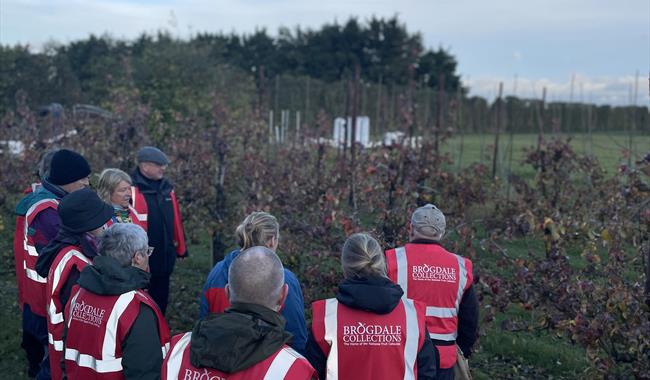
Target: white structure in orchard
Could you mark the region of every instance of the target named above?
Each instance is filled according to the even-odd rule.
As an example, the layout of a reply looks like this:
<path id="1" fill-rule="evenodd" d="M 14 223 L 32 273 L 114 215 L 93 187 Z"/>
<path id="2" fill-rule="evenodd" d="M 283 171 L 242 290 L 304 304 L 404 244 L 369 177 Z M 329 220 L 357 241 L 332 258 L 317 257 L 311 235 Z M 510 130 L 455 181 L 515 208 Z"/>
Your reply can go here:
<path id="1" fill-rule="evenodd" d="M 349 148 L 352 138 L 352 117 L 347 117 L 346 119 L 339 117 L 334 120 L 333 141 L 336 146 L 343 146 L 347 142 Z M 371 145 L 370 138 L 370 121 L 368 116 L 358 116 L 356 119 L 356 132 L 355 141 L 364 147 L 368 147 Z M 347 121 L 347 139 L 345 138 L 346 126 Z"/>

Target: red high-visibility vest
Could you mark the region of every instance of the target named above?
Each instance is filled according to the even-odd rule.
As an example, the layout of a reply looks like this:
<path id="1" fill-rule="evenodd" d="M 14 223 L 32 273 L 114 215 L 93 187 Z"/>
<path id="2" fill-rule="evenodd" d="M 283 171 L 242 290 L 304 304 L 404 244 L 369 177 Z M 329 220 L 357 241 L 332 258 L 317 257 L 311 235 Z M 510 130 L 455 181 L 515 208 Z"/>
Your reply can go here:
<path id="1" fill-rule="evenodd" d="M 25 246 L 25 215 L 17 215 L 14 236 L 14 242 L 13 246 L 15 263 L 15 272 L 17 281 L 18 295 L 18 305 L 21 311 L 23 309 L 24 297 L 24 288 L 26 280 L 25 269 L 23 268 L 25 257 L 27 253 Z M 30 187 L 26 188 L 23 192 L 24 196 L 33 192 L 41 185 L 38 183 L 33 183 Z"/>
<path id="2" fill-rule="evenodd" d="M 133 223 L 137 224 L 143 227 L 146 232 L 148 223 L 148 207 L 144 196 L 136 186 L 131 186 L 131 204 L 130 211 L 132 214 Z M 177 255 L 180 256 L 184 255 L 186 251 L 186 245 L 183 227 L 180 210 L 177 199 L 173 190 L 170 193 L 173 209 L 174 218 L 173 227 L 173 240 Z"/>
<path id="3" fill-rule="evenodd" d="M 327 358 L 327 380 L 346 379 L 417 379 L 417 356 L 426 338 L 426 329 L 423 303 L 403 298 L 395 309 L 387 314 L 378 314 L 351 308 L 339 303 L 336 298 L 317 301 L 312 304 L 313 312 L 312 335 Z"/>
<path id="4" fill-rule="evenodd" d="M 145 304 L 154 310 L 156 317 L 163 359 L 168 352 L 170 335 L 168 326 L 156 303 L 142 290 L 133 290 L 120 295 L 109 296 L 95 294 L 81 287 L 71 298 L 65 310 L 68 329 L 65 344 L 65 370 L 67 378 L 71 380 L 80 379 L 124 379 L 122 363 L 122 344 L 129 333 L 140 311 L 140 305 Z"/>
<path id="5" fill-rule="evenodd" d="M 401 286 L 406 297 L 423 302 L 426 306 L 426 318 L 427 326 L 431 339 L 446 342 L 442 345 L 436 345 L 440 354 L 440 368 L 452 368 L 456 361 L 456 352 L 455 341 L 457 336 L 458 322 L 458 309 L 464 293 L 472 284 L 473 280 L 472 269 L 472 262 L 468 259 L 449 252 L 439 245 L 435 244 L 409 244 L 405 246 L 386 251 L 386 259 L 389 278 Z"/>
<path id="6" fill-rule="evenodd" d="M 36 271 L 36 264 L 38 255 L 32 235 L 29 230 L 31 224 L 39 213 L 49 208 L 57 210 L 59 201 L 55 199 L 43 199 L 32 205 L 28 210 L 25 216 L 23 227 L 23 254 L 22 269 L 24 274 L 23 293 L 23 301 L 30 306 L 32 312 L 39 316 L 45 317 L 47 313 L 46 310 L 46 287 L 47 279 L 39 275 Z"/>
<path id="7" fill-rule="evenodd" d="M 190 350 L 191 332 L 173 336 L 169 354 L 162 364 L 161 380 L 184 380 L 188 379 L 215 380 L 244 380 L 248 379 L 281 380 L 308 380 L 317 378 L 316 372 L 305 358 L 288 346 L 284 346 L 275 353 L 264 360 L 248 368 L 238 372 L 229 374 L 211 368 L 195 368 L 190 361 Z"/>
<path id="8" fill-rule="evenodd" d="M 48 274 L 46 299 L 47 303 L 48 350 L 49 356 L 51 376 L 53 380 L 62 379 L 63 376 L 60 363 L 63 359 L 63 352 L 64 344 L 63 340 L 64 330 L 64 306 L 60 299 L 60 293 L 67 280 L 70 273 L 74 267 L 80 272 L 87 265 L 92 265 L 91 260 L 82 253 L 80 248 L 75 246 L 69 246 L 60 250 L 52 263 Z"/>

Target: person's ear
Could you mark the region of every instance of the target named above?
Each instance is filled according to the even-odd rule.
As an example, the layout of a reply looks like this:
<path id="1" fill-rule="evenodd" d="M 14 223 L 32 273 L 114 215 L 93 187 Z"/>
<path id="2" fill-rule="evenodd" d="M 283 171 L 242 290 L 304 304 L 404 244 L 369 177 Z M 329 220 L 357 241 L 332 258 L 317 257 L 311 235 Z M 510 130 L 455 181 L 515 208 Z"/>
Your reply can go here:
<path id="1" fill-rule="evenodd" d="M 144 259 L 140 253 L 141 252 L 136 252 L 133 257 L 132 260 L 132 265 L 136 267 L 140 268 L 142 267 L 144 263 Z"/>
<path id="2" fill-rule="evenodd" d="M 280 294 L 280 296 L 278 300 L 278 312 L 279 312 L 283 309 L 288 293 L 288 285 L 285 283 L 282 288 Z"/>
<path id="3" fill-rule="evenodd" d="M 267 241 L 266 246 L 266 247 L 274 251 L 274 252 L 276 251 L 279 244 L 279 240 L 277 236 L 273 236 Z"/>
<path id="4" fill-rule="evenodd" d="M 225 289 L 226 298 L 229 300 L 229 303 L 232 303 L 230 299 L 230 289 L 229 284 L 226 284 Z"/>

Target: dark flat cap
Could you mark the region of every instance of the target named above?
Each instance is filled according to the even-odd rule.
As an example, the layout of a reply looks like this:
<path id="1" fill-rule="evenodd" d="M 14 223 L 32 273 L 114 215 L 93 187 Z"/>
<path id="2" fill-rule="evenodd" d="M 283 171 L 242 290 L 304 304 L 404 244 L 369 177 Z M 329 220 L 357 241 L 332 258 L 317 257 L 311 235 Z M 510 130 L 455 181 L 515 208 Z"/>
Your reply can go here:
<path id="1" fill-rule="evenodd" d="M 169 160 L 165 154 L 159 149 L 155 147 L 151 146 L 145 146 L 140 149 L 137 154 L 137 160 L 139 163 L 144 162 L 152 162 L 161 165 L 169 165 Z"/>

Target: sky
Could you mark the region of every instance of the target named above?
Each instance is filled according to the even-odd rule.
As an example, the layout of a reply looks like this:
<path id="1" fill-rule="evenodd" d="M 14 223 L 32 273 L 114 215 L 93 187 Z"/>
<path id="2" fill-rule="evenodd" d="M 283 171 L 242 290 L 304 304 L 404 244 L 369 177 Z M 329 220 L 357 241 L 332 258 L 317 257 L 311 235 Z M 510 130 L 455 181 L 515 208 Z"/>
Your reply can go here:
<path id="1" fill-rule="evenodd" d="M 396 0 L 390 1 L 287 0 L 0 0 L 0 44 L 28 44 L 36 50 L 49 41 L 66 42 L 106 33 L 115 38 L 131 39 L 144 32 L 167 31 L 183 39 L 200 32 L 226 32 L 249 33 L 258 28 L 266 28 L 270 34 L 275 34 L 280 26 L 318 29 L 323 23 L 344 22 L 352 15 L 363 21 L 373 16 L 386 17 L 397 15 L 410 32 L 421 32 L 425 46 L 433 48 L 443 47 L 453 54 L 459 62 L 458 71 L 471 94 L 492 98 L 497 94 L 499 83 L 503 82 L 504 94 L 540 98 L 545 86 L 548 101 L 580 101 L 620 105 L 635 104 L 650 105 L 649 87 L 650 59 L 650 0 Z"/>

